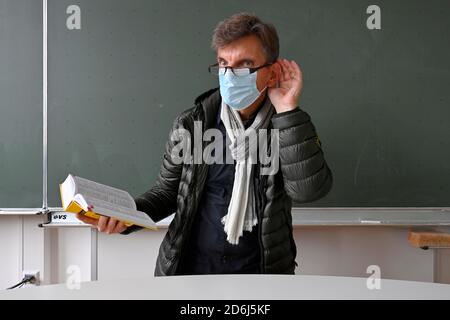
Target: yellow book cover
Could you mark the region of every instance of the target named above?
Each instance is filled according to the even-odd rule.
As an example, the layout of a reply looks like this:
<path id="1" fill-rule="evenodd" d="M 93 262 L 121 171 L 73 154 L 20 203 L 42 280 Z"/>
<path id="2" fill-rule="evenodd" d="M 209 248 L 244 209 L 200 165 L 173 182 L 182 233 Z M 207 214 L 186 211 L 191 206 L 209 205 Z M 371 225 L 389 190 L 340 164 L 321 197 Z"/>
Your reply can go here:
<path id="1" fill-rule="evenodd" d="M 59 184 L 60 188 L 61 202 L 63 206 L 64 211 L 74 213 L 81 213 L 86 216 L 91 218 L 98 219 L 100 218 L 100 215 L 92 211 L 84 211 L 80 204 L 79 204 L 75 201 L 71 200 L 67 206 L 63 203 L 62 197 L 61 186 L 63 185 Z"/>

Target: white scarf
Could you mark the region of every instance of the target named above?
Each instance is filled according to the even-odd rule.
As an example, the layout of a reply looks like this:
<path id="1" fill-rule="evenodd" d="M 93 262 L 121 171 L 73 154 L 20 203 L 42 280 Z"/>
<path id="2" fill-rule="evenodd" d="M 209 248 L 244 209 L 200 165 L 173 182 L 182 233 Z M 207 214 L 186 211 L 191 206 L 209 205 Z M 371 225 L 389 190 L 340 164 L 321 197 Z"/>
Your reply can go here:
<path id="1" fill-rule="evenodd" d="M 246 130 L 238 112 L 227 105 L 222 101 L 221 114 L 221 119 L 225 127 L 228 136 L 231 141 L 230 147 L 232 159 L 236 160 L 234 181 L 232 194 L 227 213 L 222 219 L 227 237 L 227 241 L 232 244 L 238 244 L 244 230 L 249 231 L 258 223 L 255 200 L 255 195 L 253 182 L 254 178 L 254 167 L 251 160 L 249 162 L 250 157 L 255 156 L 251 151 L 249 155 L 249 145 L 242 135 L 248 137 L 249 131 L 261 129 L 267 129 L 269 125 L 273 112 L 269 98 L 266 97 L 264 104 L 259 110 L 251 126 Z"/>

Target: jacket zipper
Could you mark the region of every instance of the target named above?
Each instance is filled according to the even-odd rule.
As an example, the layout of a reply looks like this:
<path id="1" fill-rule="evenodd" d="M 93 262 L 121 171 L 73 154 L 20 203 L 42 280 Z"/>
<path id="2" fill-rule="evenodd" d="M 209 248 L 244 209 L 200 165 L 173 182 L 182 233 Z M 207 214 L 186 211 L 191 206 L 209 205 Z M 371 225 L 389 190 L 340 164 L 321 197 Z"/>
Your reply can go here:
<path id="1" fill-rule="evenodd" d="M 264 185 L 265 187 L 264 181 L 265 181 L 264 177 L 266 176 L 260 176 L 260 163 L 258 166 L 258 173 L 257 171 L 258 179 L 258 187 L 259 203 L 258 214 L 259 218 L 258 229 L 258 239 L 260 248 L 261 266 L 261 273 L 265 273 L 265 260 L 264 247 L 262 239 L 262 228 L 263 218 L 265 206 Z"/>
<path id="2" fill-rule="evenodd" d="M 265 252 L 263 243 L 262 238 L 262 228 L 264 213 L 266 205 L 266 200 L 265 193 L 266 189 L 267 175 L 261 175 L 261 168 L 262 164 L 258 162 L 257 168 L 258 166 L 258 173 L 257 171 L 259 185 L 258 192 L 260 199 L 260 209 L 258 210 L 259 218 L 258 228 L 259 234 L 258 238 L 259 240 L 261 256 L 261 273 L 266 273 L 265 262 Z M 268 135 L 267 147 L 267 151 L 271 153 L 271 135 Z M 273 129 L 270 124 L 268 129 Z"/>

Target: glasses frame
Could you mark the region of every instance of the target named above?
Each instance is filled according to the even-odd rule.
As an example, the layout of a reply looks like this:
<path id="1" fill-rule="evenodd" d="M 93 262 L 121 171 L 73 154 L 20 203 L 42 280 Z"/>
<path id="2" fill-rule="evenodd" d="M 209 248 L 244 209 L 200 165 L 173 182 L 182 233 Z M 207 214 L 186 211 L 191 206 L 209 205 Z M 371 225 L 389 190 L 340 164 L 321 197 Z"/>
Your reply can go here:
<path id="1" fill-rule="evenodd" d="M 237 76 L 233 70 L 236 69 L 247 69 L 249 70 L 249 74 L 251 74 L 257 71 L 258 70 L 274 64 L 275 63 L 268 63 L 258 67 L 250 68 L 234 68 L 229 66 L 223 67 L 219 67 L 219 63 L 216 63 L 209 66 L 208 67 L 208 72 L 212 74 L 215 74 L 211 71 L 213 67 L 225 68 L 224 76 L 228 70 L 229 69 L 231 69 L 231 72 L 235 75 Z M 217 75 L 219 75 L 218 73 Z"/>

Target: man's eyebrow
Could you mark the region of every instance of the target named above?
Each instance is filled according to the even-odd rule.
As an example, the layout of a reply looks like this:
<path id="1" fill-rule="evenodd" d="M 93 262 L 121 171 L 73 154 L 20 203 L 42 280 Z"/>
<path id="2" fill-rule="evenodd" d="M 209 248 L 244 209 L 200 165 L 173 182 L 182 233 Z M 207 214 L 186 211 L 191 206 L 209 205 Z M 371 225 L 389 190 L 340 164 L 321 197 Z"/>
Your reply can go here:
<path id="1" fill-rule="evenodd" d="M 244 62 L 248 61 L 252 63 L 253 64 L 256 62 L 251 58 L 244 58 L 239 60 L 238 60 L 236 64 L 239 65 Z M 223 62 L 227 62 L 224 58 L 220 57 L 218 57 L 217 60 L 218 62 L 223 61 Z"/>

